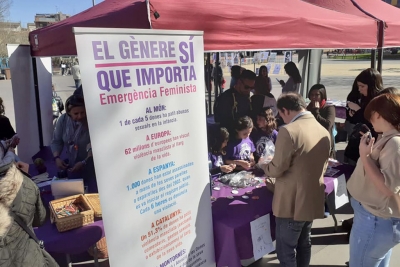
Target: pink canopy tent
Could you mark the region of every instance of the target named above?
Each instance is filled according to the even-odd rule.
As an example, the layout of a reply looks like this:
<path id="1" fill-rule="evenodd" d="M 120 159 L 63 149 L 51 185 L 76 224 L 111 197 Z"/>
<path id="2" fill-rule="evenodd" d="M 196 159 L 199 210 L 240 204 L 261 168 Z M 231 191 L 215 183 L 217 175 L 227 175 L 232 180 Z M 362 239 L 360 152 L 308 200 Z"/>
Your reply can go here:
<path id="1" fill-rule="evenodd" d="M 369 16 L 356 7 L 353 3 L 352 0 L 302 0 L 305 2 L 310 3 L 317 6 L 336 11 L 343 13 L 359 16 L 366 18 L 372 19 L 374 19 Z"/>
<path id="2" fill-rule="evenodd" d="M 396 47 L 400 46 L 400 9 L 390 5 L 380 0 L 302 0 L 304 1 L 328 9 L 348 14 L 364 17 L 368 17 L 378 22 L 377 38 L 378 58 L 378 63 L 377 70 L 382 73 L 383 49 L 385 47 Z M 371 59 L 371 67 L 375 69 L 375 51 L 373 49 Z"/>
<path id="3" fill-rule="evenodd" d="M 57 23 L 30 33 L 30 41 L 32 49 L 32 56 L 47 56 L 76 55 L 75 40 L 72 31 L 73 27 L 139 28 L 167 29 L 178 30 L 204 30 L 205 51 L 229 51 L 275 49 L 345 48 L 371 48 L 376 47 L 376 22 L 370 19 L 328 10 L 297 0 L 271 0 L 263 4 L 256 0 L 243 1 L 239 0 L 222 1 L 206 0 L 151 0 L 149 5 L 142 0 L 107 0 L 83 12 Z M 155 10 L 160 16 L 157 20 L 154 15 Z M 151 22 L 149 22 L 149 11 Z"/>
<path id="4" fill-rule="evenodd" d="M 93 27 L 116 28 L 136 28 L 149 29 L 150 25 L 148 17 L 147 4 L 142 0 L 108 0 L 102 2 L 95 6 L 67 19 L 43 28 L 31 32 L 29 35 L 32 56 L 41 57 L 69 55 L 76 55 L 75 37 L 72 31 L 72 27 Z"/>
<path id="5" fill-rule="evenodd" d="M 365 18 L 368 17 L 385 23 L 384 38 L 381 47 L 396 47 L 400 46 L 400 9 L 393 6 L 380 0 L 303 0 L 306 2 L 322 7 L 344 13 L 349 14 L 360 16 Z"/>
<path id="6" fill-rule="evenodd" d="M 327 10 L 296 0 L 271 0 L 264 2 L 253 0 L 243 1 L 239 0 L 229 1 L 229 5 L 226 1 L 202 0 L 189 0 L 185 1 L 175 0 L 166 1 L 160 0 L 152 0 L 151 10 L 159 12 L 161 16 L 158 20 L 151 16 L 153 29 L 176 29 L 205 30 L 205 51 L 239 50 L 284 49 L 339 48 L 376 47 L 376 23 L 368 19 Z"/>
<path id="7" fill-rule="evenodd" d="M 380 0 L 352 0 L 356 2 L 361 9 L 377 18 L 382 21 L 385 22 L 385 26 L 383 47 L 400 47 L 400 9 Z"/>

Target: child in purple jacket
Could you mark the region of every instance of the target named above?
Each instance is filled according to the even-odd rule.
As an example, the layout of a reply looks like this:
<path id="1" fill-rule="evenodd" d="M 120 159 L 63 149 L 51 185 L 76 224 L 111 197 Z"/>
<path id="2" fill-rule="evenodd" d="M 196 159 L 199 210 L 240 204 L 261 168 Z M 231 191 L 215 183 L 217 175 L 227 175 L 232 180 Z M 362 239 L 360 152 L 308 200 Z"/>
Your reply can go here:
<path id="1" fill-rule="evenodd" d="M 209 137 L 209 153 L 210 171 L 211 175 L 222 173 L 230 173 L 236 168 L 236 164 L 232 164 L 228 165 L 224 164 L 223 157 L 226 154 L 225 149 L 227 145 L 229 138 L 229 133 L 226 128 L 219 128 L 215 133 L 211 133 Z"/>
<path id="2" fill-rule="evenodd" d="M 225 160 L 225 164 L 236 164 L 238 170 L 247 170 L 252 168 L 255 164 L 253 153 L 255 152 L 255 148 L 254 144 L 249 137 L 252 131 L 253 127 L 253 123 L 251 118 L 247 116 L 237 119 L 235 126 L 235 137 L 228 143 L 226 151 Z"/>

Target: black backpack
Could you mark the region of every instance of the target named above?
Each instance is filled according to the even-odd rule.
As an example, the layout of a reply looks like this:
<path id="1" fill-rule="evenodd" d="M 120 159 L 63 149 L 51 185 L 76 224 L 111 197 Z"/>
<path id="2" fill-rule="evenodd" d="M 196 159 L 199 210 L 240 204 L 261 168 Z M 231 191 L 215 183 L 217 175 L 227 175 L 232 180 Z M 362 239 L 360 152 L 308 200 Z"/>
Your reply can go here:
<path id="1" fill-rule="evenodd" d="M 227 98 L 225 97 L 230 93 L 229 89 L 218 96 L 215 100 L 213 110 L 214 114 L 214 118 L 215 122 L 216 122 L 220 123 L 222 118 L 221 119 L 220 115 L 222 111 L 221 108 L 222 110 L 221 104 L 220 104 L 223 98 Z"/>

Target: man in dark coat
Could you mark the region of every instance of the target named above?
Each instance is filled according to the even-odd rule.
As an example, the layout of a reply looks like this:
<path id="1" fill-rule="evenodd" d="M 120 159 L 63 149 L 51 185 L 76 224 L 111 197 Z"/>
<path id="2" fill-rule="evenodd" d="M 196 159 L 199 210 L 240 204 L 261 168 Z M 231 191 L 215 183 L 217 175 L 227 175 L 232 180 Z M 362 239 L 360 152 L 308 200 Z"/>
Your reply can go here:
<path id="1" fill-rule="evenodd" d="M 243 70 L 240 76 L 233 88 L 231 88 L 223 92 L 217 99 L 214 105 L 214 117 L 215 121 L 220 123 L 220 126 L 226 128 L 232 132 L 235 120 L 245 116 L 251 116 L 251 109 L 252 111 L 250 96 L 251 91 L 254 87 L 256 78 L 256 74 L 252 71 L 248 70 Z"/>

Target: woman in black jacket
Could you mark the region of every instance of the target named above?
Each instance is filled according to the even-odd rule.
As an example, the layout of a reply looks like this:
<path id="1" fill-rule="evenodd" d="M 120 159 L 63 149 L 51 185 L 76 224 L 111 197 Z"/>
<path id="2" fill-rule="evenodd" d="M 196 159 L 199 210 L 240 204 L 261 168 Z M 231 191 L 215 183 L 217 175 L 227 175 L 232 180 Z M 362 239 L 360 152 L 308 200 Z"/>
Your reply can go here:
<path id="1" fill-rule="evenodd" d="M 3 100 L 0 96 L 0 140 L 8 140 L 12 138 L 16 134 L 9 120 L 5 115 L 4 117 L 5 112 L 4 103 L 3 105 Z"/>
<path id="2" fill-rule="evenodd" d="M 380 91 L 383 90 L 383 84 L 381 75 L 376 69 L 368 68 L 360 73 L 356 78 L 353 86 L 357 85 L 358 90 L 360 94 L 359 102 L 357 103 L 355 99 L 356 94 L 355 93 L 350 97 L 355 98 L 348 100 L 347 104 L 349 109 L 348 114 L 349 118 L 348 121 L 355 125 L 358 124 L 363 124 L 367 126 L 371 132 L 373 137 L 377 138 L 377 135 L 369 121 L 364 118 L 364 112 L 365 108 L 372 99 L 377 96 Z M 348 144 L 345 150 L 345 162 L 355 166 L 356 163 L 359 157 L 359 147 L 360 139 L 358 135 L 353 136 L 351 135 L 348 141 Z"/>
<path id="3" fill-rule="evenodd" d="M 351 109 L 350 109 L 347 104 L 346 112 L 345 129 L 347 133 L 348 139 L 350 138 L 352 131 L 353 133 L 354 126 L 358 123 L 354 117 L 350 115 Z M 348 95 L 346 100 L 348 104 L 350 102 L 360 105 L 361 97 L 361 95 L 358 89 L 357 80 L 354 80 L 351 92 Z"/>

